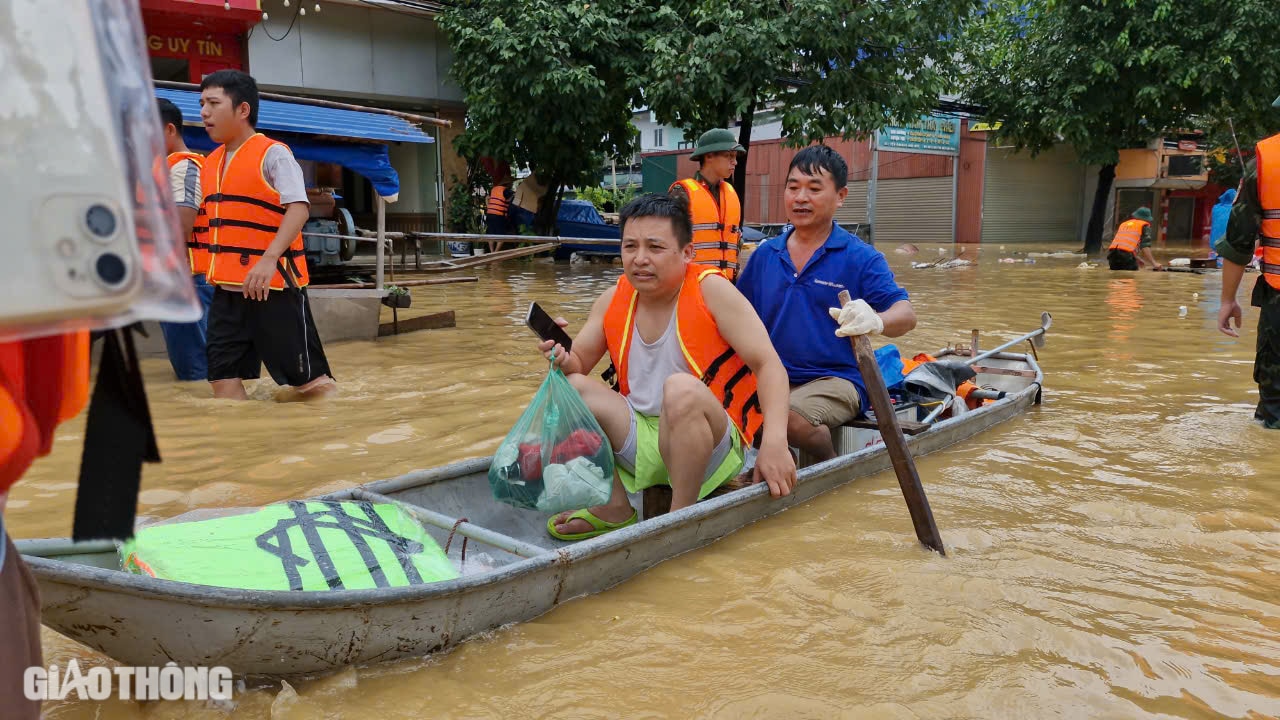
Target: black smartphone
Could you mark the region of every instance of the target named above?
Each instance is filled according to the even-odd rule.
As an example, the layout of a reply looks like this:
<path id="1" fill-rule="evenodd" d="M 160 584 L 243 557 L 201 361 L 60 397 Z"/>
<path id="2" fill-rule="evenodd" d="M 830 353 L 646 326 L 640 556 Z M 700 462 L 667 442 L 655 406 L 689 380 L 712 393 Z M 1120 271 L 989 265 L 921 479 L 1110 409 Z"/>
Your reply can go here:
<path id="1" fill-rule="evenodd" d="M 572 339 L 536 302 L 531 302 L 526 317 L 526 325 L 543 340 L 553 340 L 563 346 L 566 352 L 571 351 Z"/>

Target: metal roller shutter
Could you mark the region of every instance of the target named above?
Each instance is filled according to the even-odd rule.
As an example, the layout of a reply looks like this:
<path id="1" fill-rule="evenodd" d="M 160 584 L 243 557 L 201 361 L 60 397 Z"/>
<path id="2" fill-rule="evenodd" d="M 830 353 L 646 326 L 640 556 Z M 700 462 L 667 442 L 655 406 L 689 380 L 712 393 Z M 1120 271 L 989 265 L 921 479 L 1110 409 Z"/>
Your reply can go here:
<path id="1" fill-rule="evenodd" d="M 879 180 L 877 189 L 874 237 L 876 242 L 949 243 L 953 242 L 953 177 L 937 177 Z"/>
<path id="2" fill-rule="evenodd" d="M 836 210 L 835 220 L 838 224 L 845 225 L 865 224 L 867 220 L 866 216 L 867 182 L 863 181 L 848 182 L 848 194 L 842 206 Z"/>
<path id="3" fill-rule="evenodd" d="M 1012 149 L 989 146 L 987 150 L 983 200 L 982 239 L 984 243 L 1014 243 L 1018 242 L 1073 243 L 1079 240 L 1086 167 L 1078 163 L 1075 153 L 1067 147 L 1060 146 L 1031 158 L 1028 153 L 1014 153 Z"/>

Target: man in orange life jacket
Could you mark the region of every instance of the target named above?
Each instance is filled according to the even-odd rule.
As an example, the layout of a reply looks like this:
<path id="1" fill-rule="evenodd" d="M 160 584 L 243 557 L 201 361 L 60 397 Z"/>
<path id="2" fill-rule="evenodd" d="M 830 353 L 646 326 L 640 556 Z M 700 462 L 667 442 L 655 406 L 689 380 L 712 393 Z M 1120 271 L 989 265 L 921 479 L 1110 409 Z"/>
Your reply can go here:
<path id="1" fill-rule="evenodd" d="M 1123 270 L 1138 271 L 1140 262 L 1150 265 L 1153 271 L 1163 270 L 1163 266 L 1154 259 L 1150 248 L 1152 241 L 1151 231 L 1152 215 L 1149 209 L 1143 207 L 1134 211 L 1129 219 L 1122 223 L 1118 228 L 1109 249 L 1108 256 L 1110 270 Z"/>
<path id="2" fill-rule="evenodd" d="M 205 159 L 202 176 L 204 196 L 201 224 L 207 223 L 209 251 L 208 281 L 217 287 L 209 314 L 207 352 L 209 378 L 215 398 L 247 399 L 242 380 L 259 378 L 262 363 L 277 384 L 291 386 L 306 398 L 337 391 L 308 304 L 306 289 L 309 279 L 301 231 L 310 213 L 302 171 L 287 146 L 256 132 L 259 98 L 255 80 L 239 70 L 220 70 L 206 77 L 201 84 L 201 116 L 210 139 L 222 144 Z"/>
<path id="3" fill-rule="evenodd" d="M 625 494 L 663 483 L 672 487 L 672 511 L 688 506 L 740 472 L 746 448 L 759 436 L 761 443 L 755 470 L 755 480 L 766 482 L 775 497 L 788 495 L 795 482 L 796 466 L 787 446 L 788 385 L 786 371 L 770 343 L 764 327 L 743 296 L 715 270 L 694 264 L 691 223 L 683 203 L 666 195 L 645 195 L 629 203 L 620 213 L 624 275 L 598 298 L 566 357 L 563 348 L 549 340 L 538 345 L 543 354 L 556 360 L 601 425 L 615 451 L 616 473 L 611 501 L 605 505 L 563 513 L 547 520 L 548 533 L 561 540 L 581 540 L 633 524 L 638 519 Z M 607 352 L 612 362 L 617 391 L 586 375 Z"/>
<path id="4" fill-rule="evenodd" d="M 510 177 L 506 177 L 495 181 L 486 201 L 485 232 L 490 235 L 507 235 L 512 234 L 509 216 L 513 194 Z M 487 244 L 490 252 L 494 252 L 502 249 L 503 242 L 491 242 Z"/>
<path id="5" fill-rule="evenodd" d="M 1219 331 L 1237 338 L 1243 311 L 1235 298 L 1246 268 L 1252 259 L 1255 243 L 1261 246 L 1260 277 L 1253 286 L 1251 304 L 1259 309 L 1258 336 L 1253 379 L 1258 385 L 1260 397 L 1253 417 L 1269 429 L 1280 429 L 1280 133 L 1257 143 L 1255 157 L 1246 167 L 1241 189 L 1231 210 L 1226 232 L 1213 247 L 1223 260 L 1221 302 L 1218 320 Z M 1280 97 L 1272 106 L 1280 108 Z"/>
<path id="6" fill-rule="evenodd" d="M 736 280 L 739 270 L 739 256 L 742 240 L 742 220 L 740 199 L 729 180 L 734 174 L 740 155 L 744 150 L 730 130 L 713 128 L 700 136 L 690 157 L 699 163 L 699 170 L 694 177 L 673 183 L 669 191 L 674 196 L 683 198 L 688 206 L 692 221 L 694 258 L 695 263 L 719 269 L 730 281 Z"/>
<path id="7" fill-rule="evenodd" d="M 160 323 L 172 367 L 180 380 L 207 380 L 206 342 L 208 313 L 215 289 L 206 282 L 208 255 L 204 236 L 207 232 L 207 226 L 201 228 L 200 234 L 194 232 L 198 214 L 203 198 L 200 179 L 204 157 L 187 149 L 182 133 L 184 120 L 181 110 L 169 100 L 161 98 L 157 100 L 168 156 L 170 187 L 178 212 L 182 237 L 186 239 L 191 270 L 198 297 L 203 307 L 203 316 L 199 321 L 191 323 Z"/>

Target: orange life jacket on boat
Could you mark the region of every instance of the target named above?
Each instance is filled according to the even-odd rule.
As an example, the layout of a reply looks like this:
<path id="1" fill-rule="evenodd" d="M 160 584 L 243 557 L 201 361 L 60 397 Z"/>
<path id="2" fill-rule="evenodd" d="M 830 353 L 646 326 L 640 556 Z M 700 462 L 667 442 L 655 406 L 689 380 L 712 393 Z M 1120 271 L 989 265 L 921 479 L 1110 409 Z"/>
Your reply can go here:
<path id="1" fill-rule="evenodd" d="M 1143 232 L 1150 223 L 1137 219 L 1130 219 L 1120 225 L 1108 250 L 1120 250 L 1131 253 L 1135 253 L 1140 244 Z"/>
<path id="2" fill-rule="evenodd" d="M 227 161 L 225 144 L 214 150 L 202 166 L 202 184 L 205 195 L 202 207 L 207 225 L 209 254 L 208 283 L 218 285 L 242 285 L 247 274 L 275 238 L 286 210 L 280 203 L 280 193 L 265 180 L 263 166 L 268 149 L 280 143 L 259 133 L 252 136 Z M 300 231 L 282 255 L 270 284 L 272 290 L 282 290 L 288 285 L 304 288 L 310 282 L 303 239 Z"/>
<path id="3" fill-rule="evenodd" d="M 486 207 L 486 215 L 505 217 L 509 214 L 510 204 L 506 197 L 506 193 L 509 192 L 509 187 L 504 185 L 494 185 L 488 197 Z"/>
<path id="4" fill-rule="evenodd" d="M 204 211 L 203 202 L 197 213 L 191 237 L 186 238 L 186 243 L 190 265 L 193 274 L 203 274 L 207 272 L 209 263 L 208 245 L 205 241 L 208 230 L 207 216 Z M 186 160 L 192 161 L 200 171 L 203 180 L 203 172 L 204 156 L 193 152 L 176 152 L 168 155 L 167 160 L 169 169 Z"/>
<path id="5" fill-rule="evenodd" d="M 1262 252 L 1260 266 L 1263 277 L 1272 288 L 1280 289 L 1280 134 L 1260 141 L 1256 147 L 1257 190 L 1262 213 L 1260 236 Z"/>
<path id="6" fill-rule="evenodd" d="M 738 274 L 742 232 L 741 204 L 735 190 L 726 179 L 719 183 L 719 202 L 704 184 L 697 179 L 689 178 L 673 183 L 672 187 L 681 186 L 689 197 L 695 255 L 693 262 L 720 270 L 723 275 L 733 282 Z"/>
<path id="7" fill-rule="evenodd" d="M 6 492 L 24 473 L 36 457 L 47 455 L 51 448 L 55 427 L 82 411 L 89 397 L 90 363 L 90 340 L 87 330 L 72 333 L 11 342 L 0 343 L 0 494 Z"/>
<path id="8" fill-rule="evenodd" d="M 683 355 L 692 374 L 701 378 L 724 407 L 746 445 L 751 445 L 764 422 L 757 391 L 757 382 L 750 369 L 720 334 L 714 318 L 706 306 L 699 284 L 708 276 L 719 271 L 690 263 L 687 268 L 676 306 L 676 335 Z M 604 325 L 608 353 L 611 361 L 615 389 L 625 396 L 630 394 L 628 379 L 628 355 L 635 332 L 635 314 L 638 295 L 624 274 L 618 280 L 616 292 L 605 314 Z M 606 380 L 612 375 L 607 370 Z"/>

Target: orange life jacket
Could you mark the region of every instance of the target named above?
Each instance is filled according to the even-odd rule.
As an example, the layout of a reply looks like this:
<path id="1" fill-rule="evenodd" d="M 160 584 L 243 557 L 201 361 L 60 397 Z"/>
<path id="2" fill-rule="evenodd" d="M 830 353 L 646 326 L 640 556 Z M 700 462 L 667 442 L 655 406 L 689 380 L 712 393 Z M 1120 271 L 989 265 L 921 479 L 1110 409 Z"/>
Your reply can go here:
<path id="1" fill-rule="evenodd" d="M 506 198 L 507 187 L 502 185 L 495 185 L 491 190 L 487 200 L 486 209 L 486 214 L 503 217 L 507 216 L 510 208 L 510 204 Z"/>
<path id="2" fill-rule="evenodd" d="M 685 360 L 693 374 L 700 377 L 722 404 L 746 445 L 751 445 L 763 422 L 763 416 L 757 392 L 757 382 L 749 368 L 720 334 L 714 318 L 706 307 L 700 287 L 702 280 L 718 271 L 689 263 L 676 306 L 676 334 Z M 615 387 L 623 396 L 629 395 L 628 370 L 628 355 L 634 334 L 637 293 L 624 274 L 618 280 L 616 292 L 605 314 L 604 323 L 607 348 L 616 378 Z"/>
<path id="3" fill-rule="evenodd" d="M 228 164 L 225 146 L 220 146 L 209 155 L 202 167 L 203 208 L 207 225 L 210 259 L 207 279 L 210 284 L 241 286 L 247 274 L 275 238 L 286 210 L 281 204 L 280 193 L 265 180 L 263 166 L 268 149 L 281 144 L 259 133 L 252 136 L 235 152 Z M 300 231 L 281 258 L 270 284 L 270 289 L 281 290 L 288 285 L 305 287 L 309 282 L 303 239 Z M 282 272 L 289 274 L 288 284 Z"/>
<path id="4" fill-rule="evenodd" d="M 202 204 L 198 210 L 191 237 L 186 239 L 189 263 L 193 274 L 204 274 L 208 271 L 209 259 L 208 246 L 206 235 L 208 231 L 207 217 Z M 182 161 L 189 160 L 195 163 L 196 167 L 200 170 L 203 182 L 203 172 L 204 156 L 193 152 L 175 152 L 167 156 L 168 166 L 170 170 Z"/>
<path id="5" fill-rule="evenodd" d="M 86 330 L 72 333 L 12 342 L 0 343 L 0 493 L 6 492 L 23 474 L 35 458 L 47 454 L 51 448 L 54 431 L 58 424 L 73 417 L 83 409 L 89 397 L 90 353 L 89 335 Z"/>
<path id="6" fill-rule="evenodd" d="M 695 254 L 694 263 L 719 269 L 729 280 L 735 280 L 739 269 L 738 259 L 741 246 L 741 205 L 735 190 L 727 180 L 719 182 L 719 202 L 703 183 L 693 178 L 689 178 L 673 183 L 672 188 L 678 185 L 684 188 L 689 196 Z"/>
<path id="7" fill-rule="evenodd" d="M 1150 223 L 1137 219 L 1130 219 L 1120 225 L 1108 250 L 1120 250 L 1131 253 L 1135 253 L 1140 244 L 1143 232 Z"/>
<path id="8" fill-rule="evenodd" d="M 1263 277 L 1270 286 L 1280 290 L 1280 133 L 1259 142 L 1256 147 L 1257 190 L 1262 213 L 1262 219 L 1260 231 L 1262 252 L 1260 266 Z"/>

